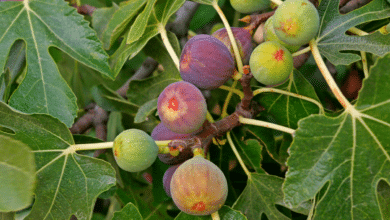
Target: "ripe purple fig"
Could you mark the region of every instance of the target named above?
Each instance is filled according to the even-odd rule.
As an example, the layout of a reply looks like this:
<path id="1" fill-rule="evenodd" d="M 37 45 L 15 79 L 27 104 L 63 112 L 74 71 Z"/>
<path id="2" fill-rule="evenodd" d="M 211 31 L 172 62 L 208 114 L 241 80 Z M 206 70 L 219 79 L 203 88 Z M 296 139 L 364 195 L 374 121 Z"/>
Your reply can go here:
<path id="1" fill-rule="evenodd" d="M 157 107 L 158 113 L 161 120 L 167 128 L 176 133 L 187 134 L 191 133 L 199 129 L 205 121 L 207 112 L 207 105 L 204 97 L 199 89 L 190 83 L 182 81 L 171 84 L 164 89 L 161 93 L 158 98 Z"/>
<path id="2" fill-rule="evenodd" d="M 212 36 L 201 34 L 193 37 L 187 42 L 183 49 L 180 60 L 180 73 L 183 80 L 189 82 L 202 89 L 214 89 L 219 87 L 232 77 L 234 72 L 234 60 L 228 48 L 219 40 Z"/>
<path id="3" fill-rule="evenodd" d="M 170 186 L 172 198 L 177 207 L 182 211 L 188 214 L 195 215 L 209 215 L 217 211 L 222 207 L 226 200 L 228 191 L 226 178 L 221 170 L 216 165 L 200 156 L 196 156 L 189 160 L 188 160 L 179 166 L 173 175 Z"/>
<path id="4" fill-rule="evenodd" d="M 177 165 L 175 165 L 168 168 L 164 174 L 163 179 L 163 186 L 166 193 L 169 197 L 173 197 L 171 195 L 170 189 L 170 186 L 171 180 L 175 171 L 176 171 L 179 166 L 179 164 Z"/>
<path id="5" fill-rule="evenodd" d="M 251 31 L 244 28 L 235 27 L 231 27 L 232 31 L 237 43 L 241 58 L 244 64 L 247 64 L 249 61 L 249 59 L 253 49 L 252 42 L 252 37 L 250 32 Z M 232 45 L 225 27 L 211 34 L 215 37 L 225 44 L 225 45 L 230 51 L 233 57 L 235 57 L 234 54 Z"/>

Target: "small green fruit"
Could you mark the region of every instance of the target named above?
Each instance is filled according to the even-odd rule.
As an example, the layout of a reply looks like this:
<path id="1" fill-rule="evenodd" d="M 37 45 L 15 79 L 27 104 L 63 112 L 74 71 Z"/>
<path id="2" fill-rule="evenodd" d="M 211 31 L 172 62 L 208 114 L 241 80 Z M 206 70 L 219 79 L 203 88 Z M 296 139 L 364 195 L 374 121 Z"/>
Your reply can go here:
<path id="1" fill-rule="evenodd" d="M 273 17 L 273 25 L 276 35 L 283 41 L 288 44 L 298 46 L 303 45 L 307 43 L 313 38 L 314 38 L 318 31 L 320 22 L 319 17 L 317 10 L 313 4 L 307 0 L 287 0 L 277 8 Z"/>
<path id="2" fill-rule="evenodd" d="M 237 11 L 241 13 L 246 13 L 244 14 L 252 13 L 258 11 L 263 10 L 269 7 L 270 7 L 271 0 L 230 0 L 231 6 Z"/>
<path id="3" fill-rule="evenodd" d="M 290 45 L 286 43 L 279 39 L 279 38 L 275 33 L 273 25 L 273 16 L 272 16 L 265 22 L 264 29 L 264 37 L 265 41 L 275 41 L 279 43 L 287 49 L 292 53 L 297 51 L 300 47 L 301 46 Z"/>
<path id="4" fill-rule="evenodd" d="M 291 53 L 284 47 L 280 43 L 272 41 L 267 41 L 257 46 L 251 55 L 249 63 L 251 71 L 255 79 L 259 82 L 268 86 L 272 86 L 277 85 L 283 82 L 288 78 L 291 73 L 293 69 L 293 59 Z"/>
<path id="5" fill-rule="evenodd" d="M 130 129 L 124 131 L 117 136 L 114 141 L 113 151 L 115 159 L 119 167 L 129 172 L 138 172 L 144 170 L 153 164 L 157 157 L 158 153 L 158 147 L 153 139 L 145 132 L 141 130 L 135 129 Z"/>

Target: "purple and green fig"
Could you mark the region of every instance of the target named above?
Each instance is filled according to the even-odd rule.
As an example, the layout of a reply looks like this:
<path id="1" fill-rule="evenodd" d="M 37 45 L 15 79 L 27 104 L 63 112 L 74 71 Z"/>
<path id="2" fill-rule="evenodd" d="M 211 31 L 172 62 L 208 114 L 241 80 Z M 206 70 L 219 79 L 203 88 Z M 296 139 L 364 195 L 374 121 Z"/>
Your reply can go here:
<path id="1" fill-rule="evenodd" d="M 273 17 L 273 26 L 276 34 L 279 38 L 281 40 L 288 44 L 298 46 L 303 45 L 307 43 L 313 38 L 314 38 L 318 31 L 320 22 L 318 12 L 313 4 L 307 0 L 287 0 L 277 8 Z"/>
<path id="2" fill-rule="evenodd" d="M 170 185 L 173 175 L 176 170 L 180 165 L 180 164 L 169 167 L 165 172 L 163 178 L 163 187 L 166 193 L 170 198 L 171 196 Z"/>
<path id="3" fill-rule="evenodd" d="M 198 130 L 190 134 L 181 134 L 173 132 L 166 127 L 163 123 L 159 123 L 153 130 L 151 134 L 151 137 L 156 141 L 172 140 L 179 139 L 185 139 L 193 137 L 195 134 L 199 132 Z M 183 162 L 193 157 L 193 153 L 191 149 L 192 148 L 187 148 L 180 151 L 179 155 L 175 156 L 174 156 L 170 154 L 158 154 L 158 158 L 164 163 L 170 165 L 175 165 Z"/>
<path id="4" fill-rule="evenodd" d="M 176 82 L 169 85 L 162 91 L 158 98 L 157 104 L 157 108 L 159 116 L 163 124 L 170 130 L 176 133 L 184 134 L 188 134 L 193 132 L 199 129 L 205 121 L 207 112 L 207 106 L 206 101 L 202 94 L 200 90 L 192 84 L 184 81 L 179 81 L 181 82 Z"/>
<path id="5" fill-rule="evenodd" d="M 174 173 L 170 185 L 170 191 L 174 202 L 179 209 L 184 212 L 191 215 L 209 215 L 219 210 L 224 204 L 226 200 L 228 191 L 227 182 L 226 178 L 221 170 L 216 165 L 200 156 L 196 156 L 180 165 Z"/>
<path id="6" fill-rule="evenodd" d="M 231 27 L 232 31 L 236 41 L 239 50 L 240 56 L 244 64 L 247 64 L 249 61 L 249 59 L 253 49 L 251 31 L 244 28 L 235 27 Z M 226 28 L 222 28 L 212 34 L 212 35 L 223 43 L 225 44 L 225 45 L 229 50 L 233 57 L 235 57 L 232 45 L 227 32 Z"/>
<path id="7" fill-rule="evenodd" d="M 212 36 L 201 34 L 193 37 L 187 42 L 183 49 L 180 60 L 180 73 L 183 80 L 193 84 L 199 88 L 204 89 L 214 89 L 219 87 L 222 85 L 233 76 L 235 65 L 233 57 L 227 47 L 219 40 Z"/>
<path id="8" fill-rule="evenodd" d="M 250 68 L 253 75 L 256 80 L 261 83 L 268 86 L 273 86 L 278 85 L 282 83 L 287 80 L 292 72 L 293 68 L 293 58 L 290 52 L 284 47 L 280 43 L 273 41 L 267 41 L 257 46 L 254 50 L 250 58 Z"/>

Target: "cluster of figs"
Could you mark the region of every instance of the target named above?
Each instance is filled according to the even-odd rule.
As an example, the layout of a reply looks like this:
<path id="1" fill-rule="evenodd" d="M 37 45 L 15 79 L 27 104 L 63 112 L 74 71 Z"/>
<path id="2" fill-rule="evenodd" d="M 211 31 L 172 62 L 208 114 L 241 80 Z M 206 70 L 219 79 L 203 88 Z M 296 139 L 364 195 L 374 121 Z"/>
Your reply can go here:
<path id="1" fill-rule="evenodd" d="M 184 46 L 180 61 L 180 73 L 183 80 L 169 85 L 162 91 L 158 98 L 157 109 L 161 123 L 156 126 L 150 137 L 146 132 L 136 129 L 131 129 L 124 131 L 115 138 L 113 149 L 115 158 L 119 167 L 130 172 L 138 172 L 150 167 L 157 157 L 163 162 L 172 166 L 165 173 L 163 179 L 164 188 L 168 196 L 172 197 L 173 201 L 180 210 L 191 215 L 209 215 L 219 210 L 225 202 L 227 197 L 227 180 L 222 171 L 214 164 L 200 155 L 195 156 L 191 150 L 178 152 L 173 150 L 163 155 L 154 141 L 185 139 L 193 137 L 200 132 L 206 119 L 207 109 L 206 101 L 200 89 L 210 90 L 218 88 L 232 78 L 235 71 L 236 61 L 233 54 L 233 50 L 226 29 L 222 28 L 211 35 L 200 34 L 193 37 Z M 232 31 L 238 46 L 241 58 L 244 64 L 249 64 L 252 73 L 257 81 L 266 86 L 273 86 L 282 83 L 288 79 L 293 69 L 292 53 L 311 40 L 319 30 L 319 17 L 316 9 L 308 0 L 288 0 L 278 7 L 274 15 L 266 22 L 264 31 L 265 41 L 259 45 L 253 51 L 252 34 L 250 29 L 233 27 Z"/>

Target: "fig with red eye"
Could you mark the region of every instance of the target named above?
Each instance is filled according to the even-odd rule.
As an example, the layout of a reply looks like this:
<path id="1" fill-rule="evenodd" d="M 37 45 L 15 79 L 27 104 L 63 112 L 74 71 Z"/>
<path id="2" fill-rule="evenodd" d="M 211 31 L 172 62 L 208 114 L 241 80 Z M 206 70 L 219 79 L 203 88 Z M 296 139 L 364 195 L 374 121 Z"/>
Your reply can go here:
<path id="1" fill-rule="evenodd" d="M 174 173 L 170 185 L 170 191 L 174 202 L 179 209 L 187 214 L 196 215 L 209 215 L 219 210 L 224 204 L 226 200 L 228 191 L 226 178 L 222 171 L 216 165 L 200 156 L 196 156 L 189 160 L 188 160 L 179 166 Z"/>
<path id="2" fill-rule="evenodd" d="M 182 81 L 171 84 L 164 89 L 161 93 L 158 98 L 157 104 L 157 108 L 159 116 L 163 124 L 170 130 L 176 133 L 183 134 L 188 134 L 193 132 L 199 129 L 205 121 L 207 112 L 207 106 L 206 101 L 199 89 L 190 83 Z"/>
<path id="3" fill-rule="evenodd" d="M 189 82 L 202 89 L 214 89 L 219 87 L 222 85 L 233 76 L 235 66 L 233 57 L 227 47 L 219 40 L 213 36 L 201 34 L 193 37 L 187 42 L 183 49 L 180 60 L 180 73 L 183 80 Z"/>

